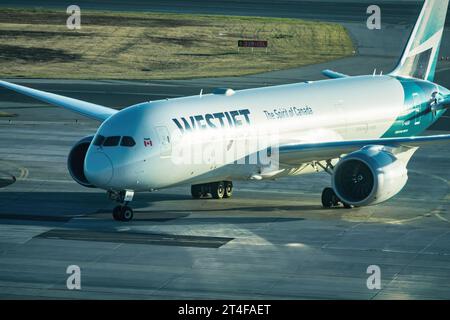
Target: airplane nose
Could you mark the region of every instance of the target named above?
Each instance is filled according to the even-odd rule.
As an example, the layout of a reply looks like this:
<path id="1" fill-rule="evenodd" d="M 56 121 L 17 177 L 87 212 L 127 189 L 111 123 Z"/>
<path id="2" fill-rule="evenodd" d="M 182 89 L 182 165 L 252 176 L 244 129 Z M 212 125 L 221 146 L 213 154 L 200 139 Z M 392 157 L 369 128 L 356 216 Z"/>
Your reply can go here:
<path id="1" fill-rule="evenodd" d="M 105 154 L 101 152 L 93 152 L 86 155 L 85 163 L 84 165 L 85 175 L 88 181 L 94 185 L 100 187 L 107 187 L 113 176 L 113 166 L 111 161 L 109 157 Z"/>

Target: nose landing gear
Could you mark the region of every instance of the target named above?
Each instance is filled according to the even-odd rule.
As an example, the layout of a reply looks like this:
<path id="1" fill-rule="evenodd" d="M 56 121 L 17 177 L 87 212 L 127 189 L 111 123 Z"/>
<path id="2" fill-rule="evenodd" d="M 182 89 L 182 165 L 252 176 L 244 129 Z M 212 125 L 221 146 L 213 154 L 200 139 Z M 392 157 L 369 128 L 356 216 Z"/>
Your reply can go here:
<path id="1" fill-rule="evenodd" d="M 125 205 L 117 205 L 113 210 L 113 216 L 114 220 L 127 222 L 132 220 L 133 216 L 133 209 Z"/>
<path id="2" fill-rule="evenodd" d="M 134 195 L 134 191 L 130 190 L 123 190 L 125 191 L 118 192 L 112 191 L 108 191 L 108 196 L 110 199 L 120 203 L 121 204 L 114 208 L 112 213 L 114 220 L 127 222 L 133 220 L 133 212 L 132 208 L 127 205 L 132 201 Z"/>

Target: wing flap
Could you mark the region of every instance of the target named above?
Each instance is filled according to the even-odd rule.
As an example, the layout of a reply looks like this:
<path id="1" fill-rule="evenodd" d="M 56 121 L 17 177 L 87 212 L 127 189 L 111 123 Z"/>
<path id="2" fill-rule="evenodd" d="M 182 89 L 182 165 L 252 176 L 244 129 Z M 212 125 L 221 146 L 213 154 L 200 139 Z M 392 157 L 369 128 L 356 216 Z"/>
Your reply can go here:
<path id="1" fill-rule="evenodd" d="M 34 89 L 27 87 L 0 80 L 0 86 L 17 92 L 47 103 L 64 108 L 95 120 L 102 121 L 102 122 L 118 111 L 114 109 L 99 105 L 51 93 Z"/>
<path id="2" fill-rule="evenodd" d="M 315 161 L 325 160 L 338 158 L 342 155 L 358 150 L 369 145 L 378 145 L 389 146 L 395 148 L 410 148 L 419 147 L 427 144 L 444 143 L 450 142 L 450 134 L 446 134 L 444 135 L 437 135 L 416 137 L 386 138 L 362 140 L 338 141 L 284 145 L 279 147 L 279 151 L 280 163 L 289 164 L 297 164 Z"/>

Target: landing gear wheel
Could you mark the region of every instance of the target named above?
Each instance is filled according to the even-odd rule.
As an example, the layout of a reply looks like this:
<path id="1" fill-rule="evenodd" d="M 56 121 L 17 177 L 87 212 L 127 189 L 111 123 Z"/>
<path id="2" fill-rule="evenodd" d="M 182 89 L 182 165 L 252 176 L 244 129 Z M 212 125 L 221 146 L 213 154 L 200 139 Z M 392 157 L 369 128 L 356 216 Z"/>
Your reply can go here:
<path id="1" fill-rule="evenodd" d="M 118 205 L 120 206 L 116 206 L 113 210 L 113 216 L 114 220 L 119 221 L 120 221 L 120 212 L 122 208 L 122 206 Z"/>
<path id="2" fill-rule="evenodd" d="M 133 218 L 133 211 L 130 207 L 126 206 L 124 206 L 118 205 L 120 206 L 116 206 L 113 210 L 113 218 L 118 221 L 122 221 L 127 222 L 132 220 Z"/>
<path id="3" fill-rule="evenodd" d="M 121 220 L 122 221 L 127 222 L 132 220 L 133 218 L 133 212 L 132 208 L 131 208 L 127 206 L 123 206 L 121 212 L 120 216 Z"/>
<path id="4" fill-rule="evenodd" d="M 192 198 L 197 199 L 201 198 L 201 197 L 203 194 L 200 185 L 192 185 L 191 188 L 191 192 Z"/>
<path id="5" fill-rule="evenodd" d="M 233 192 L 233 185 L 231 181 L 227 181 L 223 184 L 225 184 L 225 189 L 224 198 L 230 198 L 232 196 Z"/>
<path id="6" fill-rule="evenodd" d="M 216 199 L 221 199 L 224 197 L 225 193 L 225 186 L 223 182 L 218 182 L 216 183 L 212 183 L 211 186 L 211 193 L 213 198 Z"/>
<path id="7" fill-rule="evenodd" d="M 324 208 L 330 208 L 334 207 L 338 205 L 339 201 L 333 189 L 328 187 L 323 190 L 321 200 L 322 200 L 322 204 Z"/>
<path id="8" fill-rule="evenodd" d="M 342 202 L 342 203 L 344 207 L 344 208 L 348 209 L 352 209 L 353 207 L 353 206 L 344 202 Z"/>

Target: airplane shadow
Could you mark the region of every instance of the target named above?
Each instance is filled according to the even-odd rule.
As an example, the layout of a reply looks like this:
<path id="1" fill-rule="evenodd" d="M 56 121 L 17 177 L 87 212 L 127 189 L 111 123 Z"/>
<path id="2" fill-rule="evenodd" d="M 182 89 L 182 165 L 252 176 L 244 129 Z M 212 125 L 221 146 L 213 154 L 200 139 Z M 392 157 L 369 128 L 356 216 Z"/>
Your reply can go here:
<path id="1" fill-rule="evenodd" d="M 261 223 L 265 222 L 303 220 L 303 218 L 280 217 L 278 212 L 297 212 L 319 210 L 321 206 L 243 206 L 241 201 L 237 199 L 233 202 L 226 202 L 230 200 L 203 199 L 194 201 L 190 196 L 183 194 L 176 194 L 154 193 L 137 196 L 133 204 L 135 211 L 135 222 L 164 222 L 189 217 L 193 212 L 214 213 L 211 217 L 192 218 L 197 222 L 208 223 Z M 115 204 L 107 199 L 104 193 L 96 192 L 15 192 L 1 191 L 0 196 L 0 203 L 4 204 L 0 209 L 0 221 L 5 220 L 14 220 L 29 224 L 42 224 L 63 223 L 78 217 L 91 217 L 110 221 L 112 208 Z M 167 209 L 152 208 L 155 202 L 185 201 L 186 203 L 168 205 Z M 256 214 L 252 216 L 235 216 L 244 212 Z M 229 213 L 230 217 L 217 216 L 217 213 Z M 211 208 L 204 208 L 205 202 L 211 202 Z M 258 216 L 258 212 L 264 213 L 264 217 Z M 271 212 L 278 214 L 270 216 Z"/>

